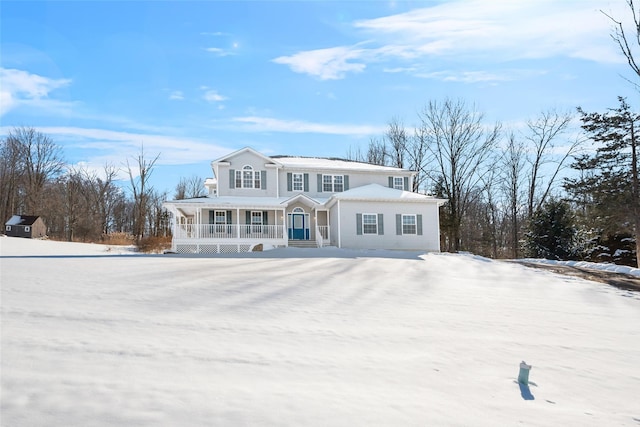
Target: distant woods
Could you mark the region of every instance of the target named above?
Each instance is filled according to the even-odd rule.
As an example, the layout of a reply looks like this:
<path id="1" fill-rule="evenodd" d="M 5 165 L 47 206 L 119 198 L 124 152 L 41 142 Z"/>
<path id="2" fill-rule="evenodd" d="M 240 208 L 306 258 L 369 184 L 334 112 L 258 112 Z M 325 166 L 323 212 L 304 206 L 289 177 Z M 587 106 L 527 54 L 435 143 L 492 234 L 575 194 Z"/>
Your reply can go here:
<path id="1" fill-rule="evenodd" d="M 0 217 L 4 222 L 13 214 L 42 216 L 48 228 L 48 235 L 53 238 L 71 241 L 100 241 L 115 233 L 132 236 L 136 241 L 149 236 L 165 236 L 170 232 L 168 215 L 162 208 L 162 203 L 166 198 L 166 194 L 157 192 L 148 182 L 158 157 L 148 158 L 143 149 L 131 163 L 127 158 L 123 166 L 129 178 L 129 188 L 119 186 L 116 181 L 121 168 L 108 163 L 99 171 L 69 165 L 65 162 L 61 148 L 48 136 L 30 127 L 15 127 L 0 142 Z"/>
<path id="2" fill-rule="evenodd" d="M 400 118 L 392 117 L 384 134 L 370 140 L 367 148 L 351 147 L 345 155 L 351 160 L 410 169 L 416 172 L 413 190 L 448 199 L 441 209 L 441 245 L 445 251 L 467 251 L 494 258 L 536 257 L 582 259 L 598 262 L 611 261 L 633 265 L 637 263 L 638 245 L 637 233 L 640 228 L 640 193 L 638 187 L 638 158 L 640 115 L 633 112 L 625 99 L 619 98 L 620 106 L 605 113 L 589 113 L 577 108 L 581 132 L 571 123 L 577 119 L 571 112 L 549 109 L 530 119 L 519 129 L 506 129 L 498 123 L 485 123 L 483 114 L 462 100 L 429 101 L 413 120 L 416 125 L 408 128 Z"/>

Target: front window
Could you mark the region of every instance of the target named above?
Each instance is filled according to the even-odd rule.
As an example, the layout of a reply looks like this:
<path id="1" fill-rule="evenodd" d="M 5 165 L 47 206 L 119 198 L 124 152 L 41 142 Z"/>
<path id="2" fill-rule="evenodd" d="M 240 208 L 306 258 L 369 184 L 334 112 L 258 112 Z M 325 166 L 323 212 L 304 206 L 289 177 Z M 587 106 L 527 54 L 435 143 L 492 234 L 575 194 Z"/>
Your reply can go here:
<path id="1" fill-rule="evenodd" d="M 377 214 L 362 214 L 363 228 L 363 234 L 378 234 L 377 218 Z"/>
<path id="2" fill-rule="evenodd" d="M 400 190 L 404 190 L 404 178 L 402 177 L 394 177 L 393 180 L 393 188 L 396 189 Z"/>
<path id="3" fill-rule="evenodd" d="M 323 175 L 323 192 L 344 192 L 344 179 L 343 175 Z"/>
<path id="4" fill-rule="evenodd" d="M 227 217 L 225 211 L 215 211 L 214 219 L 214 223 L 217 224 L 226 224 Z"/>
<path id="5" fill-rule="evenodd" d="M 242 170 L 236 170 L 235 175 L 235 188 L 261 188 L 261 182 L 260 171 L 254 171 L 252 167 L 248 165 L 245 165 Z"/>
<path id="6" fill-rule="evenodd" d="M 303 191 L 304 186 L 303 175 L 302 173 L 294 173 L 292 177 L 293 185 L 293 191 Z"/>
<path id="7" fill-rule="evenodd" d="M 252 232 L 257 233 L 258 233 L 262 232 L 263 218 L 263 212 L 261 211 L 252 211 L 251 214 L 251 226 Z"/>
<path id="8" fill-rule="evenodd" d="M 402 215 L 402 233 L 405 234 L 417 234 L 416 219 L 416 215 Z"/>

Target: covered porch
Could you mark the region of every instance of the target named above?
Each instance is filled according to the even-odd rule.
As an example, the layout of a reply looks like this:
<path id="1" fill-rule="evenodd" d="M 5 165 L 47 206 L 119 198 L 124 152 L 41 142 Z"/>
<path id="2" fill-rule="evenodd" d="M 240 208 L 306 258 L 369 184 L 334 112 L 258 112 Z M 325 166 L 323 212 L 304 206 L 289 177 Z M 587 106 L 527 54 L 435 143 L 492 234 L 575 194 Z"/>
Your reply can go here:
<path id="1" fill-rule="evenodd" d="M 173 228 L 172 251 L 179 253 L 235 253 L 252 251 L 258 245 L 277 247 L 286 247 L 290 245 L 309 247 L 321 247 L 329 244 L 328 215 L 326 211 L 319 211 L 309 206 L 302 207 L 297 203 L 290 204 L 285 200 L 279 200 L 277 205 L 217 206 L 205 202 L 217 201 L 215 197 L 207 200 L 169 202 L 165 206 L 172 214 Z"/>

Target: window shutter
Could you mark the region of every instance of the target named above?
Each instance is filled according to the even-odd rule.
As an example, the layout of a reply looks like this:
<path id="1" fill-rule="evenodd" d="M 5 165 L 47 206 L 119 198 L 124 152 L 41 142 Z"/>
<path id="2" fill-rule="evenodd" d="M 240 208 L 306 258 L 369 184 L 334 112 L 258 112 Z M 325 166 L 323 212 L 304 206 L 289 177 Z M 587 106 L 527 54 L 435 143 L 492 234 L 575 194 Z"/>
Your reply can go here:
<path id="1" fill-rule="evenodd" d="M 408 177 L 404 177 L 404 190 L 406 191 L 410 191 L 409 188 L 409 179 Z"/>
<path id="2" fill-rule="evenodd" d="M 261 175 L 261 189 L 265 190 L 267 187 L 267 175 L 266 170 L 262 170 L 264 171 L 260 171 Z"/>
<path id="3" fill-rule="evenodd" d="M 309 192 L 309 175 L 308 173 L 304 173 L 303 178 L 304 183 L 304 187 L 303 188 L 304 192 Z"/>
<path id="4" fill-rule="evenodd" d="M 235 171 L 234 169 L 230 169 L 229 172 L 229 187 L 230 189 L 234 189 L 235 187 Z"/>
<path id="5" fill-rule="evenodd" d="M 388 179 L 388 186 L 389 188 L 393 188 L 394 187 L 393 183 L 394 179 L 393 176 L 389 176 Z"/>
<path id="6" fill-rule="evenodd" d="M 378 235 L 384 235 L 384 229 L 383 214 L 379 214 L 377 215 L 378 225 Z"/>
<path id="7" fill-rule="evenodd" d="M 417 228 L 417 233 L 418 235 L 422 235 L 423 234 L 422 225 L 422 216 L 423 215 L 419 214 L 416 216 Z"/>
<path id="8" fill-rule="evenodd" d="M 344 191 L 350 190 L 349 189 L 349 175 L 344 175 L 343 181 L 344 183 Z"/>
<path id="9" fill-rule="evenodd" d="M 287 191 L 292 191 L 292 173 L 287 173 Z"/>
<path id="10" fill-rule="evenodd" d="M 245 214 L 245 220 L 246 220 L 245 224 L 251 224 L 251 213 L 250 211 L 246 211 Z"/>
<path id="11" fill-rule="evenodd" d="M 358 213 L 356 215 L 356 234 L 358 235 L 362 235 L 362 214 Z"/>
<path id="12" fill-rule="evenodd" d="M 400 214 L 396 214 L 396 235 L 402 235 L 402 215 Z"/>
<path id="13" fill-rule="evenodd" d="M 215 220 L 214 222 L 214 216 L 215 212 L 210 210 L 209 213 L 209 224 L 214 224 Z"/>
<path id="14" fill-rule="evenodd" d="M 226 220 L 227 224 L 232 224 L 232 212 L 233 211 L 229 210 L 227 211 L 226 212 Z"/>
<path id="15" fill-rule="evenodd" d="M 317 192 L 320 193 L 322 192 L 323 188 L 322 174 L 317 174 Z"/>
<path id="16" fill-rule="evenodd" d="M 265 226 L 268 225 L 268 213 L 267 211 L 263 211 L 263 216 L 262 221 L 263 219 L 263 225 L 262 230 L 263 234 L 269 234 L 268 227 Z"/>

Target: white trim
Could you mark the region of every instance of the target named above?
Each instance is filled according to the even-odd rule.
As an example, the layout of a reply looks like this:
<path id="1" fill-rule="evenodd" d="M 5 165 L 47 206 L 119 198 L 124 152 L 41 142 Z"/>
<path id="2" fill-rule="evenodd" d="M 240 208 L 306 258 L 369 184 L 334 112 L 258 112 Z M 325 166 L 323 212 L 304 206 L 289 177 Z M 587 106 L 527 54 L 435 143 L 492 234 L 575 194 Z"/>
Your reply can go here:
<path id="1" fill-rule="evenodd" d="M 376 213 L 362 213 L 362 235 L 377 235 L 378 233 L 378 214 Z M 373 216 L 375 220 L 375 232 L 365 232 L 365 215 L 368 216 Z M 366 224 L 369 225 L 373 225 L 371 224 Z"/>
<path id="2" fill-rule="evenodd" d="M 418 235 L 417 215 L 415 214 L 401 214 L 401 227 L 402 235 Z M 406 217 L 412 217 L 414 220 L 413 227 L 415 227 L 415 232 L 411 233 L 405 233 L 405 228 L 404 218 Z M 412 224 L 407 224 L 408 227 Z"/>
<path id="3" fill-rule="evenodd" d="M 340 206 L 340 200 L 338 200 L 337 202 L 337 206 L 338 226 L 337 228 L 338 232 L 338 248 L 341 248 L 341 222 L 340 217 L 341 219 Z"/>

